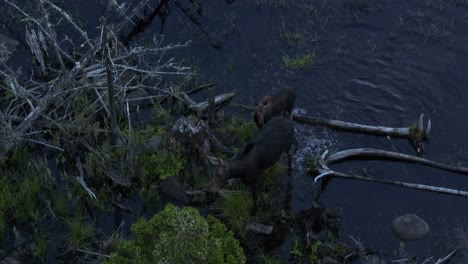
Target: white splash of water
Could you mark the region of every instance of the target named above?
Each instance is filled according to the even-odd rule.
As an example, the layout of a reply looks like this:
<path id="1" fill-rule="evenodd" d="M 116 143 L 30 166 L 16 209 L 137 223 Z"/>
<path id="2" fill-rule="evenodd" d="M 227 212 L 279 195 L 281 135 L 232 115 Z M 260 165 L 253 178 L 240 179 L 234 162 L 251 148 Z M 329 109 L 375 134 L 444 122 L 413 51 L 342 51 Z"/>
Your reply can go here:
<path id="1" fill-rule="evenodd" d="M 297 148 L 293 160 L 293 167 L 298 170 L 301 175 L 306 171 L 308 167 L 307 160 L 313 159 L 322 151 L 326 149 L 331 149 L 336 142 L 336 140 L 327 129 L 323 130 L 309 125 L 299 124 L 295 123 L 295 135 L 297 144 Z"/>

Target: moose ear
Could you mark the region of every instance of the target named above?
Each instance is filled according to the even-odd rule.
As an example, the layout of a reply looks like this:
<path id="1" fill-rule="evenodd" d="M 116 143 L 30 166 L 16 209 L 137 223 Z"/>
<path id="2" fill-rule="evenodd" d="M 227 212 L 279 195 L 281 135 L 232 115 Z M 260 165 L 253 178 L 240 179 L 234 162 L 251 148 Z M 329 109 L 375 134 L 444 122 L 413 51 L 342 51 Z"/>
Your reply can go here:
<path id="1" fill-rule="evenodd" d="M 253 104 L 253 105 L 257 106 L 258 105 L 256 100 L 252 97 L 251 96 L 251 100 Z"/>
<path id="2" fill-rule="evenodd" d="M 271 99 L 271 96 L 265 96 L 260 100 L 259 104 L 267 105 Z"/>

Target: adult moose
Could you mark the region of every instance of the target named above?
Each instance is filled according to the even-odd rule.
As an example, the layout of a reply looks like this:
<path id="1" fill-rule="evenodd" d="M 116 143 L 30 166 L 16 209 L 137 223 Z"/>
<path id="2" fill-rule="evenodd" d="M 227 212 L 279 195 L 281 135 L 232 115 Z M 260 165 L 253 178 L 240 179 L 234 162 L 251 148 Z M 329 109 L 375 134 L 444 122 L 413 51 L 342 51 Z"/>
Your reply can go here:
<path id="1" fill-rule="evenodd" d="M 211 181 L 207 184 L 206 193 L 211 201 L 230 178 L 241 178 L 243 183 L 251 187 L 254 204 L 254 208 L 256 208 L 256 197 L 257 185 L 260 180 L 262 172 L 276 163 L 284 152 L 288 153 L 289 168 L 291 165 L 291 156 L 289 152 L 293 142 L 294 132 L 294 128 L 291 119 L 282 116 L 278 116 L 272 118 L 256 135 L 247 145 L 242 153 L 233 159 L 221 162 L 214 170 Z"/>
<path id="2" fill-rule="evenodd" d="M 280 90 L 276 93 L 270 96 L 266 96 L 261 99 L 257 104 L 254 116 L 254 120 L 258 128 L 260 128 L 268 122 L 272 118 L 275 116 L 284 115 L 290 118 L 292 117 L 292 110 L 295 102 L 296 96 L 296 91 L 292 88 L 288 87 Z"/>

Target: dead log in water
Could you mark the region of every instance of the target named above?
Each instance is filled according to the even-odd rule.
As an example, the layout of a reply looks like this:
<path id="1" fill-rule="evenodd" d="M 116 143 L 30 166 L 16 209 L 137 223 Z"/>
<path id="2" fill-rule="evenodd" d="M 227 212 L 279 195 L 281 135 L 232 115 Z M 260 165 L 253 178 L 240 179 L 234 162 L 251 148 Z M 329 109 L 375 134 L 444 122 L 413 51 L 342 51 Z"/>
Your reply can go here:
<path id="1" fill-rule="evenodd" d="M 468 192 L 466 191 L 435 186 L 426 185 L 414 183 L 410 183 L 376 178 L 371 176 L 364 176 L 344 173 L 331 170 L 326 164 L 324 159 L 327 153 L 327 151 L 318 158 L 315 164 L 320 174 L 314 178 L 314 182 L 317 183 L 321 179 L 328 177 L 336 177 L 348 179 L 365 181 L 384 184 L 398 186 L 408 188 L 440 193 L 453 195 L 465 197 L 468 197 Z"/>
<path id="2" fill-rule="evenodd" d="M 400 161 L 419 164 L 443 170 L 464 175 L 468 175 L 468 168 L 465 167 L 453 166 L 440 163 L 423 158 L 396 152 L 375 149 L 369 148 L 361 148 L 357 149 L 350 149 L 334 153 L 326 157 L 327 164 L 331 164 L 340 162 L 347 159 L 363 158 L 378 159 L 384 159 Z"/>
<path id="3" fill-rule="evenodd" d="M 218 110 L 227 104 L 234 98 L 235 94 L 236 93 L 225 93 L 227 94 L 223 94 L 215 96 L 214 101 L 215 109 Z M 209 105 L 209 101 L 208 100 L 203 102 L 195 104 L 196 105 L 191 104 L 187 107 L 191 110 L 198 113 L 203 113 L 208 110 Z"/>

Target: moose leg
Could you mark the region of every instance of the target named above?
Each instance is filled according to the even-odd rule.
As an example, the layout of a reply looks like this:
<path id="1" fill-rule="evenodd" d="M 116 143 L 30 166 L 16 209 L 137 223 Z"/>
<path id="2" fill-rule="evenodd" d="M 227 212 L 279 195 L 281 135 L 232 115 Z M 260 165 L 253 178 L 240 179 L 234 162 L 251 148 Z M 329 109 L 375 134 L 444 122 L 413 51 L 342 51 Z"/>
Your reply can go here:
<path id="1" fill-rule="evenodd" d="M 252 185 L 252 193 L 253 205 L 251 213 L 251 215 L 255 215 L 257 212 L 258 207 L 257 206 L 257 199 L 256 184 Z"/>
<path id="2" fill-rule="evenodd" d="M 284 210 L 286 211 L 290 211 L 291 209 L 292 189 L 292 182 L 291 177 L 292 179 L 292 148 L 287 152 L 288 160 L 288 164 L 287 175 L 288 173 L 287 182 L 287 189 L 285 193 L 284 200 Z"/>

